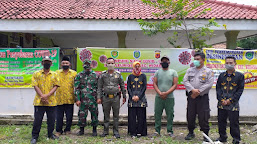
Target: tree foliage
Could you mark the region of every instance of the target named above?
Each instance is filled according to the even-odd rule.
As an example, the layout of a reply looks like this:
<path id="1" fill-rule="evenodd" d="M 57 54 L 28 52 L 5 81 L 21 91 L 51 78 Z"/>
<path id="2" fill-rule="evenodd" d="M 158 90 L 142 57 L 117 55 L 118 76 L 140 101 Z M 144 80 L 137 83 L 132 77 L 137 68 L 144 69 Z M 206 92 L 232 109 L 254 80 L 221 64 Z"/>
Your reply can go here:
<path id="1" fill-rule="evenodd" d="M 154 0 L 156 1 L 150 0 L 142 0 L 143 3 L 159 10 L 160 11 L 156 13 L 152 13 L 154 17 L 162 18 L 153 22 L 145 20 L 138 20 L 140 26 L 143 31 L 145 35 L 151 36 L 155 35 L 159 33 L 164 33 L 171 29 L 175 31 L 167 39 L 168 41 L 173 47 L 178 48 L 183 47 L 178 43 L 178 39 L 186 36 L 187 41 L 190 48 L 196 48 L 200 49 L 204 47 L 211 47 L 206 44 L 206 40 L 210 39 L 214 36 L 214 31 L 209 28 L 213 26 L 220 26 L 215 22 L 214 18 L 209 20 L 208 23 L 203 25 L 199 27 L 192 25 L 187 24 L 186 18 L 194 13 L 193 15 L 194 19 L 212 9 L 208 8 L 204 9 L 196 9 L 204 4 L 203 0 Z M 179 33 L 179 31 L 184 31 L 184 34 Z"/>
<path id="2" fill-rule="evenodd" d="M 255 37 L 251 37 L 243 39 L 237 41 L 237 45 L 242 48 L 247 49 L 257 49 L 257 36 L 253 36 Z"/>

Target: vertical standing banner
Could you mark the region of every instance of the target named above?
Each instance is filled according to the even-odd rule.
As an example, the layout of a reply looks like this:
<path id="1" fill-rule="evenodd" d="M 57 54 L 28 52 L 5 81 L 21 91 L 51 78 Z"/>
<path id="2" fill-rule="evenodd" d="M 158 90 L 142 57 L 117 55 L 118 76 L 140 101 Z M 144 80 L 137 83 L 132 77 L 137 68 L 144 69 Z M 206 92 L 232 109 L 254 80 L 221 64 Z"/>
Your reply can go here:
<path id="1" fill-rule="evenodd" d="M 203 50 L 206 55 L 206 59 L 205 62 L 207 67 L 212 68 L 215 74 L 215 78 L 214 87 L 216 84 L 217 80 L 220 73 L 225 71 L 225 58 L 228 56 L 232 56 L 236 58 L 237 65 L 236 66 L 236 71 L 238 71 L 244 74 L 245 78 L 245 88 L 250 89 L 256 89 L 257 87 L 257 50 L 241 50 L 213 49 L 207 48 Z"/>
<path id="2" fill-rule="evenodd" d="M 99 73 L 107 69 L 105 64 L 107 58 L 111 57 L 115 59 L 115 64 L 116 70 L 120 71 L 122 75 L 125 82 L 126 83 L 128 75 L 132 73 L 132 66 L 133 62 L 137 61 L 141 62 L 142 71 L 147 77 L 147 84 L 148 88 L 153 88 L 153 81 L 154 73 L 160 68 L 161 68 L 160 64 L 160 60 L 162 56 L 168 56 L 170 59 L 170 68 L 176 70 L 179 76 L 178 89 L 185 89 L 182 83 L 184 75 L 189 67 L 192 66 L 193 56 L 193 51 L 189 49 L 185 49 L 179 48 L 181 49 L 161 48 L 162 49 L 144 48 L 137 49 L 135 48 L 131 49 L 127 48 L 78 48 L 77 51 L 77 72 L 83 71 L 83 60 L 88 59 L 92 60 L 92 66 L 93 70 Z"/>
<path id="3" fill-rule="evenodd" d="M 0 51 L 0 89 L 1 87 L 8 88 L 30 88 L 31 86 L 31 82 L 32 74 L 36 71 L 40 70 L 44 67 L 41 64 L 42 58 L 45 56 L 49 56 L 53 61 L 53 65 L 52 65 L 50 70 L 55 71 L 59 69 L 59 48 L 17 48 L 11 49 L 1 48 Z"/>

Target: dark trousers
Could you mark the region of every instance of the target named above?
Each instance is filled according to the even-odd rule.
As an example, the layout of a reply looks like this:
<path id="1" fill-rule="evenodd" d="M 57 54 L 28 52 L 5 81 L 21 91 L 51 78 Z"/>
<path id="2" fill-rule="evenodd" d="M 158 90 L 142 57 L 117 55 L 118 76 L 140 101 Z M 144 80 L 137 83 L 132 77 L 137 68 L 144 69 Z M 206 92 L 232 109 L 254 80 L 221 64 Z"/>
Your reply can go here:
<path id="1" fill-rule="evenodd" d="M 146 108 L 144 107 L 129 107 L 128 110 L 128 133 L 132 136 L 137 136 L 137 134 L 141 134 L 141 136 L 145 136 L 147 135 L 147 131 L 146 114 Z"/>
<path id="2" fill-rule="evenodd" d="M 66 129 L 65 127 L 64 132 L 72 130 L 71 129 L 72 122 L 74 109 L 74 104 L 65 104 L 63 105 L 59 105 L 57 106 L 56 117 L 57 115 L 56 121 L 57 119 L 56 126 L 56 132 L 63 133 L 63 124 L 64 112 L 66 116 Z"/>
<path id="3" fill-rule="evenodd" d="M 49 137 L 53 135 L 53 133 L 55 121 L 56 106 L 52 107 L 54 106 L 34 106 L 34 120 L 32 132 L 32 138 L 38 139 L 41 127 L 44 114 L 46 112 L 47 117 L 47 121 L 48 137 Z"/>
<path id="4" fill-rule="evenodd" d="M 189 133 L 193 133 L 193 132 L 195 128 L 196 115 L 198 115 L 199 124 L 200 126 L 200 130 L 204 132 L 204 133 L 208 135 L 209 129 L 209 123 L 208 121 L 210 117 L 209 99 L 209 97 L 207 93 L 206 95 L 202 96 L 198 96 L 197 98 L 193 99 L 192 100 L 191 96 L 188 96 L 187 101 L 187 117 L 188 127 Z"/>
<path id="5" fill-rule="evenodd" d="M 240 136 L 239 121 L 239 111 L 233 111 L 221 109 L 218 108 L 218 124 L 220 137 L 221 139 L 226 140 L 227 138 L 226 130 L 227 122 L 227 118 L 229 118 L 230 124 L 230 133 L 233 138 L 234 143 L 235 142 L 239 142 L 241 140 Z"/>

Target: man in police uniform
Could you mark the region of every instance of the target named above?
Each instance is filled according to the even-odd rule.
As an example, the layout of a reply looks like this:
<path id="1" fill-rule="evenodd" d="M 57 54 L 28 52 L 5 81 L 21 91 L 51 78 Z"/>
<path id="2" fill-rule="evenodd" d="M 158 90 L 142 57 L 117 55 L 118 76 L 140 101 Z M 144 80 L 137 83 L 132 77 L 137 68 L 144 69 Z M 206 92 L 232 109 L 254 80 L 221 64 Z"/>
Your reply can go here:
<path id="1" fill-rule="evenodd" d="M 93 127 L 93 136 L 97 136 L 98 115 L 98 106 L 96 102 L 97 94 L 97 76 L 95 72 L 91 70 L 91 61 L 87 59 L 83 61 L 83 66 L 84 70 L 82 72 L 78 73 L 76 77 L 75 78 L 74 83 L 76 99 L 76 105 L 79 106 L 79 110 L 78 114 L 79 120 L 78 125 L 80 128 L 80 130 L 77 135 L 83 135 L 84 133 L 84 128 L 86 125 L 86 121 L 88 113 L 88 109 L 90 111 L 91 115 L 91 120 L 92 120 L 91 124 Z"/>
<path id="2" fill-rule="evenodd" d="M 235 71 L 236 60 L 235 57 L 230 57 L 230 56 L 225 58 L 225 67 L 227 71 L 220 74 L 217 81 L 216 87 L 218 103 L 218 124 L 220 137 L 217 140 L 221 142 L 227 142 L 226 125 L 227 127 L 227 118 L 229 118 L 230 124 L 230 133 L 233 138 L 233 144 L 239 144 L 241 139 L 240 137 L 239 120 L 239 100 L 243 92 L 244 88 L 244 76 L 242 73 Z"/>
<path id="3" fill-rule="evenodd" d="M 102 135 L 100 136 L 104 137 L 109 134 L 110 111 L 112 107 L 113 115 L 113 122 L 114 120 L 113 129 L 113 133 L 116 138 L 120 138 L 120 137 L 118 129 L 119 113 L 120 105 L 120 94 L 119 85 L 123 96 L 123 105 L 126 101 L 126 89 L 125 91 L 124 81 L 120 72 L 114 70 L 115 62 L 116 61 L 112 58 L 108 58 L 107 61 L 107 66 L 108 70 L 107 71 L 103 71 L 98 80 L 97 101 L 98 105 L 102 103 L 104 115 L 104 131 Z"/>
<path id="4" fill-rule="evenodd" d="M 214 80 L 213 75 L 214 77 L 212 70 L 204 66 L 204 63 L 205 57 L 204 53 L 196 53 L 194 56 L 194 66 L 196 67 L 189 68 L 186 73 L 183 80 L 186 89 L 187 97 L 187 116 L 188 128 L 189 132 L 187 136 L 186 135 L 185 140 L 190 140 L 194 138 L 195 136 L 194 132 L 195 126 L 196 114 L 198 114 L 198 118 L 200 127 L 200 130 L 204 132 L 207 136 L 208 135 L 209 129 L 209 125 L 208 121 L 210 117 L 209 98 L 208 94 L 213 84 Z M 204 141 L 208 141 L 205 139 L 204 137 Z"/>

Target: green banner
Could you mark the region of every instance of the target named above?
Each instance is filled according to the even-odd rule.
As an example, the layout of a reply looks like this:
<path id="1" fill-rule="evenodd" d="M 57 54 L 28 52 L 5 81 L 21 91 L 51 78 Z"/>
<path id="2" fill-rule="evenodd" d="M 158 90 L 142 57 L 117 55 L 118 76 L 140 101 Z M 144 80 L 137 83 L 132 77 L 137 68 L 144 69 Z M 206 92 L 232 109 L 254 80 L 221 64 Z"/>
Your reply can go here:
<path id="1" fill-rule="evenodd" d="M 154 73 L 160 68 L 161 68 L 160 64 L 160 60 L 162 56 L 168 56 L 170 59 L 170 68 L 176 70 L 179 76 L 179 82 L 178 89 L 185 89 L 182 83 L 184 75 L 189 67 L 192 66 L 193 56 L 193 51 L 189 49 L 185 49 L 179 48 L 181 49 L 163 48 L 156 49 L 150 48 L 120 48 L 81 48 L 77 50 L 77 73 L 83 70 L 82 63 L 84 59 L 91 59 L 92 63 L 93 70 L 99 73 L 107 69 L 105 65 L 107 58 L 111 57 L 115 59 L 115 64 L 116 70 L 120 71 L 124 79 L 125 83 L 129 74 L 131 74 L 132 70 L 132 66 L 133 62 L 137 61 L 141 62 L 142 71 L 147 77 L 147 83 L 148 88 L 153 88 L 153 81 Z"/>
<path id="2" fill-rule="evenodd" d="M 0 48 L 0 89 L 1 87 L 8 88 L 30 88 L 31 86 L 31 82 L 32 74 L 36 71 L 40 70 L 44 67 L 41 64 L 42 58 L 46 56 L 49 56 L 53 61 L 51 68 L 52 71 L 55 71 L 59 69 L 59 48 L 18 48 L 12 49 Z"/>

